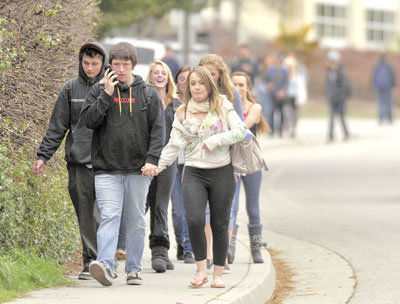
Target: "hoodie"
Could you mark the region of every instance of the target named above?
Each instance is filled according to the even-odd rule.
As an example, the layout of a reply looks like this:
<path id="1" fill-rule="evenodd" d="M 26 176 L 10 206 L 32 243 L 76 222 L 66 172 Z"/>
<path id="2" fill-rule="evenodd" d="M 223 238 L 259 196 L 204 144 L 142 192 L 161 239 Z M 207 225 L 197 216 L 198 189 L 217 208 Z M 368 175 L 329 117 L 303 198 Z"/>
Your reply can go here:
<path id="1" fill-rule="evenodd" d="M 91 143 L 92 131 L 79 121 L 80 111 L 86 97 L 90 90 L 97 81 L 103 78 L 106 61 L 106 53 L 103 46 L 97 42 L 90 42 L 82 45 L 79 52 L 79 72 L 78 76 L 66 82 L 61 90 L 56 101 L 50 120 L 48 128 L 37 152 L 37 157 L 45 162 L 49 160 L 60 146 L 66 134 L 67 134 L 65 145 L 65 157 L 67 164 L 74 165 L 91 165 Z M 82 64 L 83 50 L 89 47 L 95 48 L 103 54 L 102 69 L 94 82 L 91 82 L 83 70 Z"/>
<path id="2" fill-rule="evenodd" d="M 158 164 L 158 160 L 164 145 L 165 131 L 165 119 L 161 101 L 154 88 L 142 80 L 140 76 L 134 75 L 135 81 L 130 85 L 120 83 L 116 85 L 112 97 L 104 91 L 104 81 L 95 84 L 86 99 L 81 112 L 81 120 L 87 127 L 93 130 L 92 145 L 92 163 L 95 174 L 108 173 L 126 173 L 141 174 L 141 169 L 145 163 Z"/>

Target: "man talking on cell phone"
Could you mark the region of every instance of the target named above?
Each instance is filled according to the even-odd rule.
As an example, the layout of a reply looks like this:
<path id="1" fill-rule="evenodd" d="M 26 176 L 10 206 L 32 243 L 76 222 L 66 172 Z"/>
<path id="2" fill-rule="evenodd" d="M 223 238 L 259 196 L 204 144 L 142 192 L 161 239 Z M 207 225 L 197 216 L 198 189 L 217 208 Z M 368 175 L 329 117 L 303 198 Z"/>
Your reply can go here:
<path id="1" fill-rule="evenodd" d="M 115 274 L 115 268 L 114 257 L 116 252 L 122 209 L 125 208 L 126 232 L 126 263 L 125 270 L 127 274 L 126 283 L 130 285 L 141 285 L 142 258 L 145 238 L 145 203 L 151 179 L 157 174 L 157 166 L 159 157 L 163 147 L 165 134 L 165 122 L 162 104 L 154 88 L 143 81 L 141 77 L 132 73 L 137 61 L 137 52 L 133 45 L 122 41 L 111 48 L 109 56 L 109 62 L 112 69 L 108 69 L 103 79 L 91 89 L 82 108 L 81 118 L 87 127 L 93 130 L 92 145 L 92 160 L 95 177 L 96 198 L 98 202 L 100 214 L 100 225 L 97 233 L 98 249 L 98 258 L 90 264 L 90 274 L 100 283 L 105 286 L 112 285 Z"/>

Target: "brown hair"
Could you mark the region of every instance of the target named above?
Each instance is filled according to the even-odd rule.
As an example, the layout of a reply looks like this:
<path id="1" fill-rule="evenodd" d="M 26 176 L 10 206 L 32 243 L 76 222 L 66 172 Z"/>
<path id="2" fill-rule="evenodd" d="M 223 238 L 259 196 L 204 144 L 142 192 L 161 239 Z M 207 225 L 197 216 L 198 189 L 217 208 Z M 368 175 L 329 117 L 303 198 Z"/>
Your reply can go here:
<path id="1" fill-rule="evenodd" d="M 226 95 L 229 101 L 233 103 L 234 99 L 234 95 L 233 92 L 234 88 L 229 76 L 227 67 L 223 59 L 219 55 L 215 54 L 206 54 L 200 59 L 199 66 L 203 66 L 207 64 L 211 64 L 215 66 L 218 70 L 220 74 L 220 76 L 217 84 L 216 84 L 220 93 Z"/>
<path id="2" fill-rule="evenodd" d="M 135 67 L 137 63 L 137 58 L 138 58 L 136 49 L 131 43 L 125 42 L 120 42 L 111 47 L 109 57 L 109 64 L 112 64 L 113 59 L 131 60 L 133 67 Z"/>
<path id="3" fill-rule="evenodd" d="M 146 82 L 151 83 L 151 75 L 152 71 L 156 65 L 161 65 L 165 71 L 166 72 L 168 81 L 166 87 L 166 97 L 165 104 L 167 105 L 171 103 L 173 99 L 177 99 L 178 97 L 176 93 L 177 90 L 174 82 L 172 74 L 167 64 L 159 60 L 156 60 L 150 67 L 147 77 Z"/>
<path id="4" fill-rule="evenodd" d="M 246 99 L 253 104 L 256 103 L 252 90 L 251 80 L 248 74 L 244 72 L 240 71 L 237 71 L 231 74 L 231 78 L 235 76 L 240 76 L 245 77 L 248 90 L 246 93 Z M 257 130 L 257 133 L 267 133 L 271 130 L 268 124 L 265 120 L 262 114 L 261 115 Z"/>
<path id="5" fill-rule="evenodd" d="M 206 68 L 201 66 L 197 66 L 191 70 L 188 76 L 188 80 L 185 87 L 184 104 L 181 106 L 182 110 L 186 110 L 188 103 L 192 96 L 190 90 L 190 76 L 194 73 L 202 80 L 203 80 L 205 85 L 208 92 L 208 97 L 210 104 L 210 112 L 215 110 L 220 117 L 222 114 L 221 110 L 222 104 L 222 99 L 219 94 L 217 87 L 213 80 L 211 73 Z"/>

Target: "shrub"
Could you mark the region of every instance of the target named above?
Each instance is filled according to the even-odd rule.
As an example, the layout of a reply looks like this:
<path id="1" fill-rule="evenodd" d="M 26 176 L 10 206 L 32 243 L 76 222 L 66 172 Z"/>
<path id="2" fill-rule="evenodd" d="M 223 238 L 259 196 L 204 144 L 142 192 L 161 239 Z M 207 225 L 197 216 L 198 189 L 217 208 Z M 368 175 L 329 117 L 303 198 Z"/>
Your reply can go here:
<path id="1" fill-rule="evenodd" d="M 0 145 L 0 251 L 4 254 L 18 248 L 28 252 L 33 252 L 42 257 L 55 259 L 60 262 L 64 262 L 78 248 L 79 240 L 78 228 L 74 211 L 66 190 L 67 176 L 65 166 L 53 165 L 52 170 L 47 169 L 41 176 L 35 176 L 31 169 L 32 163 L 28 156 L 34 153 L 33 148 L 29 146 L 22 146 L 10 156 L 8 148 Z"/>

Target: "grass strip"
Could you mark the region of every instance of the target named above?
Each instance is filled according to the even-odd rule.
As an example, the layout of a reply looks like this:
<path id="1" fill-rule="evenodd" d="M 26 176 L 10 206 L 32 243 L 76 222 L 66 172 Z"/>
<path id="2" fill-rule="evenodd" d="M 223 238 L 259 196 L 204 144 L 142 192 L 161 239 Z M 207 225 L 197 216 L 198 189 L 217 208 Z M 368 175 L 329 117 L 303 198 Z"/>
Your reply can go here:
<path id="1" fill-rule="evenodd" d="M 61 266 L 55 262 L 50 260 L 45 260 L 34 255 L 19 251 L 0 255 L 0 303 L 10 300 L 17 297 L 25 295 L 29 291 L 42 288 L 58 286 L 72 285 L 73 283 L 63 276 Z"/>

